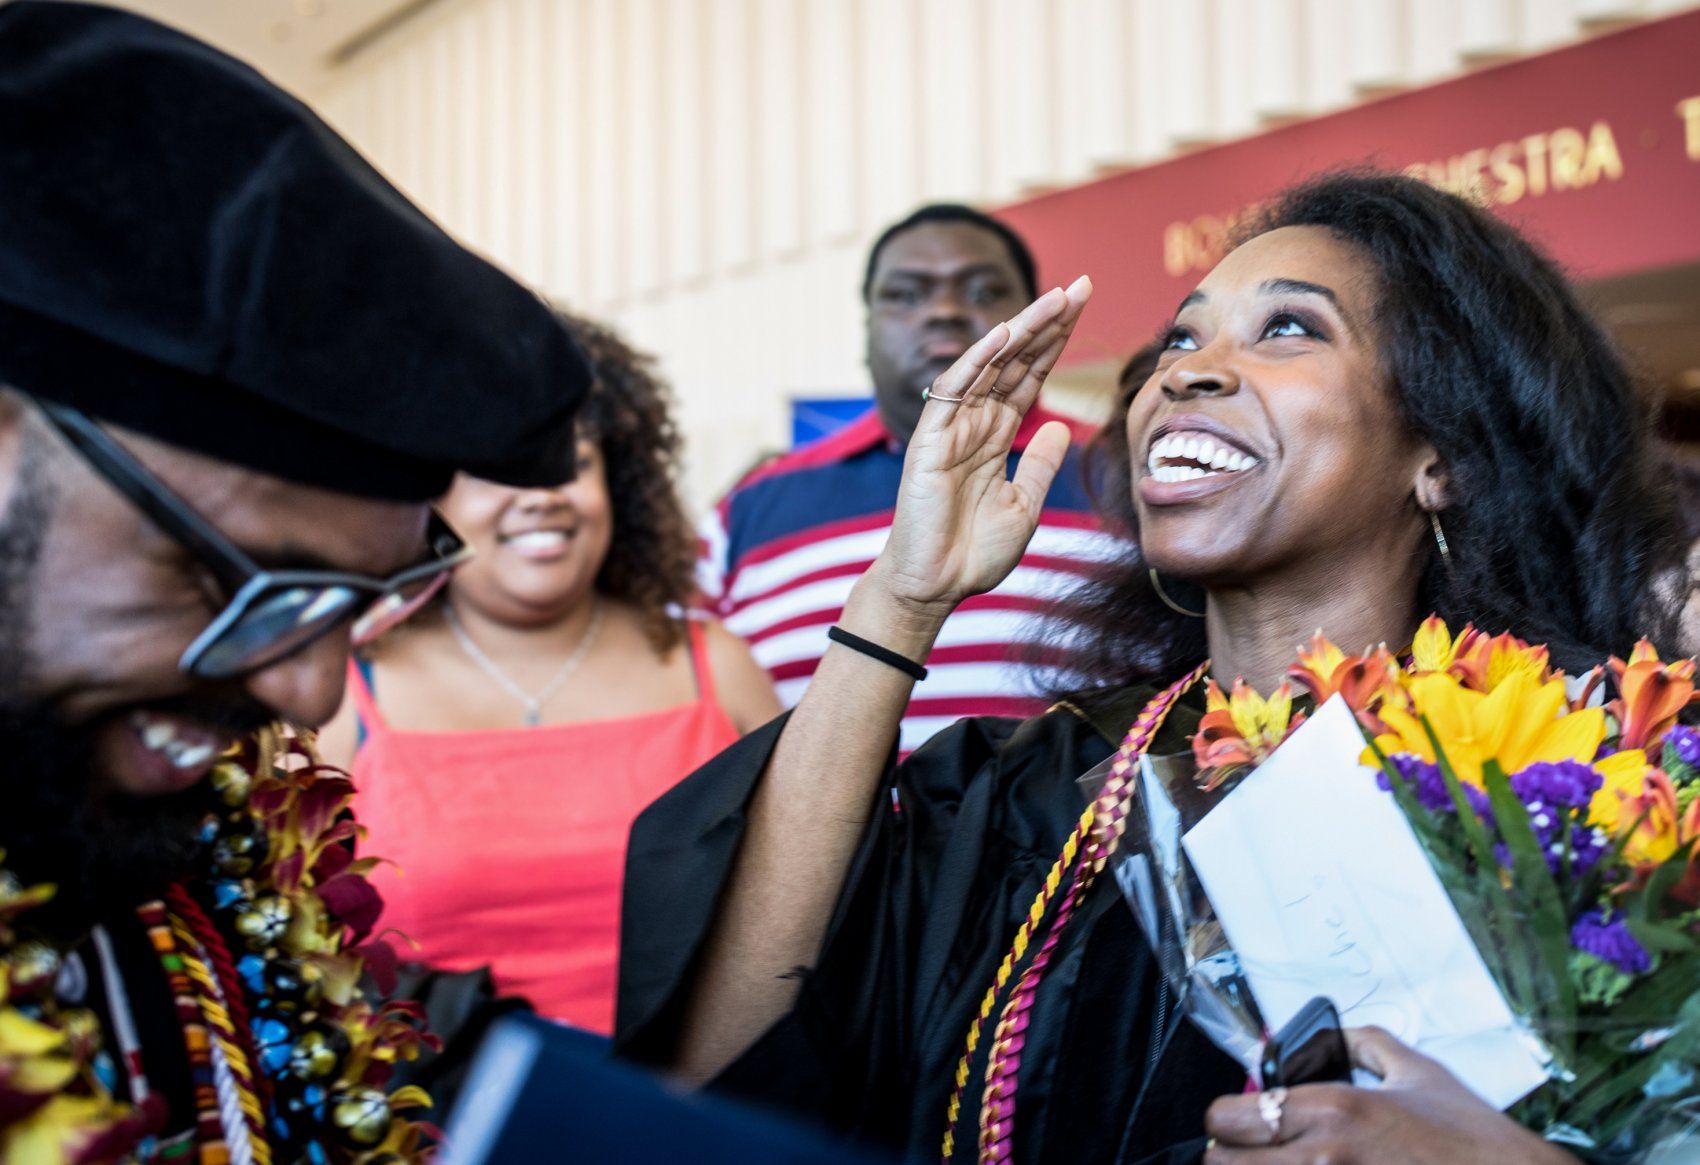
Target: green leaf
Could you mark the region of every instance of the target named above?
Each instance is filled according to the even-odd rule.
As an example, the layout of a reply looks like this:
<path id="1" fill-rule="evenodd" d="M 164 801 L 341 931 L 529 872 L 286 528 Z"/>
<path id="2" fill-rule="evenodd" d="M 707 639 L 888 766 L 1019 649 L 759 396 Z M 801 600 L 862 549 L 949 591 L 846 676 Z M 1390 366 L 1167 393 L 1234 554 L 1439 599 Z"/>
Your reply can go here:
<path id="1" fill-rule="evenodd" d="M 1483 960 L 1495 975 L 1512 1008 L 1520 1014 L 1531 1018 L 1540 1014 L 1540 1003 L 1545 993 L 1536 966 L 1530 964 L 1535 951 L 1525 940 L 1513 899 L 1503 883 L 1491 832 L 1472 806 L 1427 716 L 1420 719 L 1455 808 L 1457 818 L 1477 868 L 1476 884 L 1481 890 L 1479 927 L 1472 928 L 1473 935 L 1485 930 L 1491 937 L 1487 944 L 1478 943 Z"/>
<path id="2" fill-rule="evenodd" d="M 1571 976 L 1577 988 L 1580 1001 L 1584 1004 L 1595 1004 L 1608 1008 L 1615 1004 L 1633 985 L 1633 978 L 1610 963 L 1586 952 L 1572 951 L 1570 962 Z"/>
<path id="3" fill-rule="evenodd" d="M 1681 786 L 1693 783 L 1697 775 L 1695 769 L 1682 760 L 1674 745 L 1667 734 L 1666 740 L 1662 747 L 1658 764 L 1675 785 Z"/>
<path id="4" fill-rule="evenodd" d="M 1644 887 L 1636 892 L 1639 909 L 1636 913 L 1642 921 L 1650 923 L 1657 921 L 1664 913 L 1662 909 L 1670 892 L 1687 873 L 1693 848 L 1697 839 L 1689 839 L 1653 871 Z"/>
<path id="5" fill-rule="evenodd" d="M 1680 927 L 1635 917 L 1628 917 L 1625 921 L 1630 932 L 1641 945 L 1651 953 L 1684 954 L 1700 949 L 1700 944 Z"/>
<path id="6" fill-rule="evenodd" d="M 1695 987 L 1700 981 L 1700 953 L 1678 957 L 1661 963 L 1655 973 L 1641 977 L 1610 1015 L 1612 1025 L 1624 1030 L 1668 1025 L 1690 996 L 1696 994 Z"/>
<path id="7" fill-rule="evenodd" d="M 1569 926 L 1558 885 L 1550 871 L 1525 807 L 1497 762 L 1490 760 L 1483 765 L 1483 780 L 1501 837 L 1505 842 L 1512 858 L 1513 894 L 1527 903 L 1527 911 L 1518 913 L 1529 922 L 1539 954 L 1536 968 L 1548 991 L 1541 1027 L 1554 1033 L 1563 1051 L 1567 1054 L 1576 1007 L 1574 989 L 1568 973 L 1570 951 Z"/>

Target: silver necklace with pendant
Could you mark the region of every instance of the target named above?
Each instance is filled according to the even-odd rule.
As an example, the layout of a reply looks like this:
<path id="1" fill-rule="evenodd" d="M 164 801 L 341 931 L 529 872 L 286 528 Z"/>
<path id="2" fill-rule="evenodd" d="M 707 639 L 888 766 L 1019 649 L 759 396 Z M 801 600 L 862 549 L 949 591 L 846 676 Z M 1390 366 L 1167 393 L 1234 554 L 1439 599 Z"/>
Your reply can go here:
<path id="1" fill-rule="evenodd" d="M 541 723 L 543 706 L 577 669 L 592 646 L 602 625 L 605 610 L 597 599 L 590 624 L 580 641 L 552 678 L 534 694 L 525 691 L 482 649 L 472 640 L 461 623 L 451 603 L 445 602 L 443 610 L 448 627 L 464 653 L 496 684 L 523 705 L 525 727 L 538 727 Z"/>

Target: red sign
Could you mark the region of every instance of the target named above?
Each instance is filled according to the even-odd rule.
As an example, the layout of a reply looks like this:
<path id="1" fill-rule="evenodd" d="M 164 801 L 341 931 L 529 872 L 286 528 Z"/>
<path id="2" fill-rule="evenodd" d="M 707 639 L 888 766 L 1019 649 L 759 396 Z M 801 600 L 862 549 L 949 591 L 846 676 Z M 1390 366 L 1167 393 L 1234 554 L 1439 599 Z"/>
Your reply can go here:
<path id="1" fill-rule="evenodd" d="M 1319 171 L 1363 163 L 1411 173 L 1479 199 L 1537 240 L 1577 279 L 1592 279 L 1700 260 L 1700 12 L 1651 22 L 1564 48 L 1019 203 L 999 213 L 1030 241 L 1048 281 L 1065 283 L 1083 271 L 1093 277 L 1096 293 L 1069 349 L 1069 363 L 1120 358 L 1151 337 L 1221 254 L 1233 221 L 1295 181 Z"/>

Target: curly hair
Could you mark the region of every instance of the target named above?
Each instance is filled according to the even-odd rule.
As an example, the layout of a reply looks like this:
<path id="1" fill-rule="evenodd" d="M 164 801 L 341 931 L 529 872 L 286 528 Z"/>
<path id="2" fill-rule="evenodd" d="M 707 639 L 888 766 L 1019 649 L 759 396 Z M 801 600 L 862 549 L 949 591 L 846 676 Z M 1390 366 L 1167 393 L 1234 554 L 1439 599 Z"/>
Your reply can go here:
<path id="1" fill-rule="evenodd" d="M 671 389 L 656 375 L 653 358 L 633 349 L 607 327 L 557 308 L 556 315 L 591 361 L 595 382 L 577 418 L 581 436 L 596 442 L 602 454 L 612 514 L 612 544 L 594 583 L 599 594 L 633 603 L 642 611 L 646 633 L 658 652 L 667 653 L 680 640 L 679 610 L 690 602 L 694 587 L 695 537 L 677 488 L 682 446 L 681 435 L 671 413 Z"/>
<path id="2" fill-rule="evenodd" d="M 1376 317 L 1382 363 L 1405 425 L 1435 448 L 1449 471 L 1450 505 L 1441 515 L 1451 554 L 1448 563 L 1431 547 L 1416 596 L 1420 612 L 1549 645 L 1555 665 L 1577 670 L 1628 650 L 1641 633 L 1668 647 L 1678 626 L 1669 587 L 1658 586 L 1680 562 L 1673 498 L 1652 443 L 1655 413 L 1609 339 L 1553 263 L 1509 226 L 1474 204 L 1405 176 L 1347 171 L 1312 180 L 1280 196 L 1237 241 L 1286 226 L 1320 226 L 1353 245 L 1372 263 L 1378 279 Z M 1069 607 L 1068 649 L 1078 678 L 1106 687 L 1170 678 L 1206 655 L 1204 621 L 1178 615 L 1160 602 L 1136 545 L 1087 584 Z M 1138 537 L 1126 437 L 1104 443 L 1097 483 L 1107 525 Z M 1179 604 L 1201 610 L 1202 590 L 1176 580 L 1164 584 Z"/>

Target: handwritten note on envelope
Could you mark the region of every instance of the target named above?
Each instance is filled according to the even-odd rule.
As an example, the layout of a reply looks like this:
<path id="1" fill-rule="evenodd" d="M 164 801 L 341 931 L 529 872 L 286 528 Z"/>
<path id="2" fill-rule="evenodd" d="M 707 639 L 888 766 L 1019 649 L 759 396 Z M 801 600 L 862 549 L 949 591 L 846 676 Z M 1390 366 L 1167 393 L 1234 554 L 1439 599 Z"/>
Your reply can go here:
<path id="1" fill-rule="evenodd" d="M 1236 951 L 1267 1023 L 1276 1030 L 1315 994 L 1331 997 L 1347 1026 L 1378 1024 L 1442 1063 L 1485 1100 L 1504 1110 L 1548 1077 L 1540 1046 L 1520 1030 L 1397 804 L 1358 763 L 1365 744 L 1349 710 L 1339 697 L 1330 700 L 1275 753 L 1184 837 L 1185 849 Z"/>

